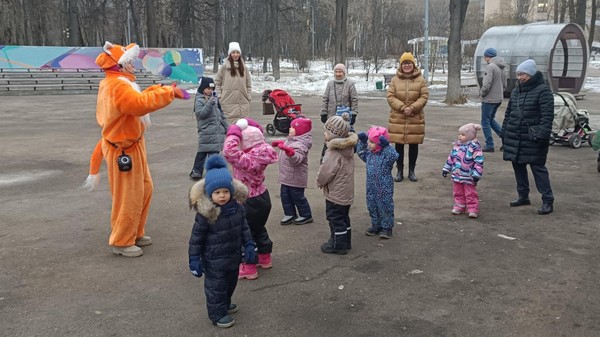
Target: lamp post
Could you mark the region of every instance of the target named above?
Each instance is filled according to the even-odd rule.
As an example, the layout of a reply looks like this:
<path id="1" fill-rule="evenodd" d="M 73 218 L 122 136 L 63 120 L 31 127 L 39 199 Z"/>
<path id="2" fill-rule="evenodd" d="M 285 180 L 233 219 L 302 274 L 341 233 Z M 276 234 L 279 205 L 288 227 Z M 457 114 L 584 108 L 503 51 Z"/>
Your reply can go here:
<path id="1" fill-rule="evenodd" d="M 315 56 L 315 25 L 314 6 L 308 1 L 303 5 L 303 9 L 305 9 L 305 10 L 309 7 L 310 7 L 311 13 L 311 32 L 312 52 L 312 59 L 314 62 Z"/>

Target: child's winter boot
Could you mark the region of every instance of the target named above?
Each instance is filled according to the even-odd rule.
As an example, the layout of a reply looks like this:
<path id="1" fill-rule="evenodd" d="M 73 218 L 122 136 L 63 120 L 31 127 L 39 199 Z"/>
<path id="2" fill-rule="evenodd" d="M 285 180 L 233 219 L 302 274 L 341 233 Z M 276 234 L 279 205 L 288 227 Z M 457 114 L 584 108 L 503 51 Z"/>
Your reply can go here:
<path id="1" fill-rule="evenodd" d="M 258 262 L 257 266 L 264 269 L 268 269 L 272 267 L 271 253 L 260 254 L 259 252 L 258 257 Z"/>
<path id="2" fill-rule="evenodd" d="M 242 263 L 239 268 L 239 272 L 238 279 L 244 279 L 253 280 L 258 278 L 257 266 L 256 264 L 252 264 Z"/>

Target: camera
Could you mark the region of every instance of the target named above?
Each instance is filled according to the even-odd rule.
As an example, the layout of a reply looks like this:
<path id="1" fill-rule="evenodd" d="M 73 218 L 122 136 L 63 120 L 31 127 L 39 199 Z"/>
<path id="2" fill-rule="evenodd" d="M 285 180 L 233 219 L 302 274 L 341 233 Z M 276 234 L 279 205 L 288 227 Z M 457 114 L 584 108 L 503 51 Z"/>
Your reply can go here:
<path id="1" fill-rule="evenodd" d="M 217 96 L 217 92 L 215 91 L 213 91 L 212 96 L 216 98 Z"/>
<path id="2" fill-rule="evenodd" d="M 130 156 L 125 154 L 123 150 L 121 155 L 117 158 L 117 162 L 119 171 L 130 171 L 132 168 L 132 161 Z"/>

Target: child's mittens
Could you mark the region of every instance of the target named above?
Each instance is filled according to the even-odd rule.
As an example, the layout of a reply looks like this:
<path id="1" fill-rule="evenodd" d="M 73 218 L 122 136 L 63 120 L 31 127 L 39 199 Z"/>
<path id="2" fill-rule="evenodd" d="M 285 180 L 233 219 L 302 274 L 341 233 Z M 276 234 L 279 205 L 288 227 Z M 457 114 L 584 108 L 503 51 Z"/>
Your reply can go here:
<path id="1" fill-rule="evenodd" d="M 190 272 L 195 276 L 199 278 L 203 275 L 203 269 L 201 261 L 199 256 L 189 256 L 189 264 Z"/>
<path id="2" fill-rule="evenodd" d="M 444 170 L 442 172 L 442 177 L 445 178 L 446 178 L 449 172 Z"/>
<path id="3" fill-rule="evenodd" d="M 256 259 L 256 243 L 252 240 L 250 240 L 244 244 L 244 259 L 246 263 L 253 263 Z"/>
<path id="4" fill-rule="evenodd" d="M 238 137 L 241 141 L 242 137 L 242 132 L 241 128 L 237 125 L 235 124 L 231 124 L 233 125 L 230 125 L 227 131 L 227 137 L 232 136 Z"/>
<path id="5" fill-rule="evenodd" d="M 295 152 L 295 150 L 293 148 L 286 146 L 282 143 L 278 145 L 279 148 L 284 151 L 287 156 L 290 157 L 294 156 Z"/>
<path id="6" fill-rule="evenodd" d="M 171 86 L 173 87 L 174 95 L 177 98 L 186 100 L 190 98 L 190 96 L 188 92 L 184 90 L 183 90 L 174 83 Z"/>
<path id="7" fill-rule="evenodd" d="M 271 144 L 272 146 L 273 147 L 279 147 L 279 145 L 284 143 L 286 141 L 280 140 L 274 140 L 274 142 L 273 140 Z"/>
<path id="8" fill-rule="evenodd" d="M 327 114 L 323 114 L 319 116 L 321 116 L 321 120 L 323 124 L 324 123 L 327 121 L 328 117 L 328 115 Z"/>
<path id="9" fill-rule="evenodd" d="M 368 138 L 365 132 L 360 132 L 358 135 L 359 140 L 364 143 L 366 143 L 368 139 Z"/>
<path id="10" fill-rule="evenodd" d="M 480 179 L 480 177 L 474 177 L 476 176 L 472 177 L 474 183 L 477 183 Z"/>
<path id="11" fill-rule="evenodd" d="M 383 136 L 379 136 L 380 146 L 383 148 L 387 147 L 390 144 L 388 140 L 382 135 Z"/>

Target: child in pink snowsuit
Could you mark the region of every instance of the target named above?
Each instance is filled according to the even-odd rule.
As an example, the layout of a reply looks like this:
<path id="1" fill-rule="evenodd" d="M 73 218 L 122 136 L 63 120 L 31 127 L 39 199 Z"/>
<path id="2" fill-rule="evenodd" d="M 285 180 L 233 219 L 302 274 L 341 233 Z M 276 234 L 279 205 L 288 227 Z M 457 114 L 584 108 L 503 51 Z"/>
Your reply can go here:
<path id="1" fill-rule="evenodd" d="M 239 180 L 249 188 L 248 198 L 244 204 L 246 212 L 246 217 L 253 239 L 256 243 L 258 252 L 258 260 L 241 263 L 238 279 L 254 279 L 258 278 L 257 266 L 266 269 L 272 266 L 271 258 L 272 242 L 265 227 L 271 210 L 271 201 L 269 193 L 264 183 L 265 177 L 265 170 L 267 166 L 278 161 L 278 155 L 271 145 L 266 143 L 261 126 L 255 121 L 249 118 L 241 118 L 236 123 L 229 126 L 223 149 L 223 154 L 227 161 L 233 168 L 233 177 Z"/>
<path id="2" fill-rule="evenodd" d="M 468 212 L 470 218 L 477 218 L 479 211 L 479 201 L 476 187 L 483 174 L 483 168 L 484 158 L 480 143 L 476 138 L 477 130 L 481 130 L 480 124 L 469 123 L 459 128 L 459 133 L 457 142 L 455 142 L 453 147 L 442 170 L 442 175 L 445 179 L 450 172 L 453 185 L 454 206 L 451 213 L 457 215 Z"/>

